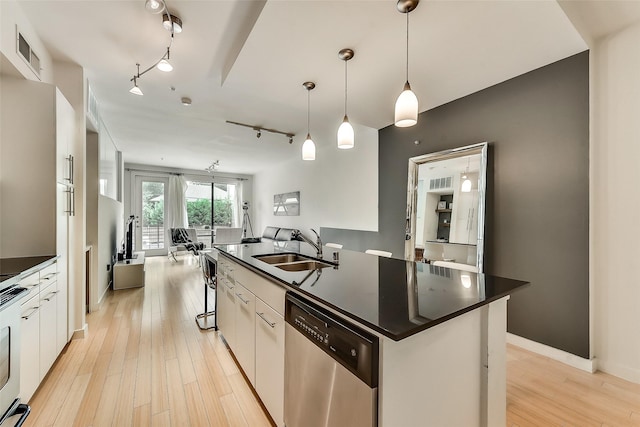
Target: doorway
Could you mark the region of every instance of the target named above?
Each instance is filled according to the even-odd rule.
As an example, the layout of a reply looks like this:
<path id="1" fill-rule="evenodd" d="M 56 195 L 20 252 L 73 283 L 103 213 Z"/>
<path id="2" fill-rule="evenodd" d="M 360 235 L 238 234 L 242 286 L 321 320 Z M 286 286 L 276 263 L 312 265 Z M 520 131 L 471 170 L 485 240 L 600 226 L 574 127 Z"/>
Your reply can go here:
<path id="1" fill-rule="evenodd" d="M 168 179 L 163 177 L 141 176 L 136 176 L 135 180 L 134 203 L 135 227 L 135 248 L 145 252 L 145 256 L 163 255 L 167 253 L 168 242 L 167 241 L 167 231 L 165 225 L 167 222 L 167 215 L 165 207 L 165 201 L 167 197 Z"/>

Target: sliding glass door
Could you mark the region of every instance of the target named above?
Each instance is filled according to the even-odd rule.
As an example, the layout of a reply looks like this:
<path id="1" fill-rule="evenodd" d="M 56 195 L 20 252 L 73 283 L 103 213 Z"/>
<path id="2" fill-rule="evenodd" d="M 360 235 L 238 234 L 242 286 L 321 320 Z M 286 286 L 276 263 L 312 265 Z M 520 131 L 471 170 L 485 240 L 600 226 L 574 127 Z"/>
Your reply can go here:
<path id="1" fill-rule="evenodd" d="M 235 183 L 224 183 L 189 181 L 186 193 L 187 213 L 189 227 L 196 229 L 199 241 L 205 243 L 210 248 L 214 240 L 215 230 L 221 227 L 241 227 L 240 213 L 241 209 L 240 192 L 240 186 Z"/>

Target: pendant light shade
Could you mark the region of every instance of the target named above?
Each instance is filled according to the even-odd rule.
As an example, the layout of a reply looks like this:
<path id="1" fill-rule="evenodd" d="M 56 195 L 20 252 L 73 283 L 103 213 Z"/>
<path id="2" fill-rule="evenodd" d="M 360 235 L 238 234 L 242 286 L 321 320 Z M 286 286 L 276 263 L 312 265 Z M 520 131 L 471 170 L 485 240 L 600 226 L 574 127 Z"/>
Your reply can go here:
<path id="1" fill-rule="evenodd" d="M 468 158 L 468 164 L 462 177 L 463 181 L 461 187 L 461 192 L 470 192 L 472 188 L 472 183 L 468 176 L 470 164 L 470 158 Z"/>
<path id="2" fill-rule="evenodd" d="M 419 110 L 418 99 L 411 89 L 408 76 L 409 64 L 409 13 L 417 7 L 419 0 L 398 0 L 397 5 L 398 11 L 406 14 L 406 81 L 402 92 L 397 99 L 395 106 L 394 122 L 396 127 L 409 127 L 416 124 Z"/>
<path id="3" fill-rule="evenodd" d="M 345 65 L 345 105 L 344 109 L 345 111 L 343 121 L 338 129 L 337 136 L 337 144 L 339 149 L 350 149 L 354 147 L 354 130 L 348 119 L 347 112 L 347 62 L 354 57 L 354 50 L 346 48 L 339 51 L 339 58 L 344 61 Z"/>
<path id="4" fill-rule="evenodd" d="M 465 175 L 463 178 L 464 180 L 461 187 L 461 192 L 470 192 L 472 187 L 472 183 L 470 179 Z"/>
<path id="5" fill-rule="evenodd" d="M 409 127 L 414 125 L 417 123 L 418 109 L 418 99 L 411 89 L 408 80 L 405 84 L 403 92 L 399 96 L 395 105 L 395 126 L 400 127 Z"/>
<path id="6" fill-rule="evenodd" d="M 302 148 L 302 159 L 304 160 L 308 160 L 310 161 L 315 160 L 315 153 L 316 151 L 315 144 L 311 138 L 310 134 L 307 134 L 306 140 L 304 142 Z"/>
<path id="7" fill-rule="evenodd" d="M 348 118 L 345 114 L 342 124 L 338 127 L 337 138 L 338 148 L 343 149 L 349 149 L 354 147 L 354 130 L 348 119 Z"/>
<path id="8" fill-rule="evenodd" d="M 173 66 L 171 65 L 167 59 L 163 59 L 157 64 L 157 68 L 161 71 L 166 72 L 170 72 L 173 70 Z"/>
<path id="9" fill-rule="evenodd" d="M 305 160 L 311 161 L 315 160 L 315 155 L 316 149 L 315 144 L 311 138 L 310 131 L 310 91 L 315 88 L 315 83 L 311 82 L 304 82 L 303 85 L 307 90 L 308 96 L 307 123 L 308 133 L 302 147 L 302 159 Z"/>
<path id="10" fill-rule="evenodd" d="M 134 75 L 133 80 L 134 84 L 132 88 L 128 91 L 131 93 L 137 95 L 142 96 L 143 94 L 142 90 L 138 87 L 137 82 L 137 77 L 135 76 Z"/>

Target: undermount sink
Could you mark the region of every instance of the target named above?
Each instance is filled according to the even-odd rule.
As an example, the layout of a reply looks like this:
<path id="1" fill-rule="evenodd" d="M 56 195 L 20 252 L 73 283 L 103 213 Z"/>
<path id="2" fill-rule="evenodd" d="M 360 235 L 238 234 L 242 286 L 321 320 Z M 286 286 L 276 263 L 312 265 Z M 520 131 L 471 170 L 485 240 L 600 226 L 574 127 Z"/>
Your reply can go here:
<path id="1" fill-rule="evenodd" d="M 302 261 L 314 261 L 313 258 L 298 254 L 294 253 L 286 253 L 282 254 L 277 254 L 257 255 L 253 257 L 269 264 L 278 264 L 295 262 Z"/>
<path id="2" fill-rule="evenodd" d="M 307 256 L 293 253 L 287 253 L 283 254 L 277 254 L 257 255 L 252 257 L 286 271 L 295 272 L 313 270 L 328 267 L 332 267 L 333 265 L 329 263 L 319 261 Z"/>
<path id="3" fill-rule="evenodd" d="M 333 265 L 327 263 L 314 261 L 305 261 L 301 262 L 296 262 L 274 265 L 282 270 L 295 272 L 299 271 L 316 270 L 321 268 L 330 267 Z"/>

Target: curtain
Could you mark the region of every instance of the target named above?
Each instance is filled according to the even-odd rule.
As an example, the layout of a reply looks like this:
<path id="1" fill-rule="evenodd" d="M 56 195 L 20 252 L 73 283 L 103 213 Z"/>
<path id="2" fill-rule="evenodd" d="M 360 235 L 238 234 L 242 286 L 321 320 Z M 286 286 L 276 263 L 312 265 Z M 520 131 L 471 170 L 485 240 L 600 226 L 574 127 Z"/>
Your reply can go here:
<path id="1" fill-rule="evenodd" d="M 188 228 L 188 223 L 185 194 L 187 189 L 187 183 L 183 175 L 172 175 L 169 177 L 168 196 L 169 204 L 164 206 L 167 210 L 168 228 Z"/>
<path id="2" fill-rule="evenodd" d="M 231 227 L 241 227 L 242 221 L 241 215 L 243 215 L 242 206 L 242 202 L 241 198 L 242 194 L 241 190 L 240 185 L 236 184 L 234 186 L 235 191 L 234 210 L 234 222 Z"/>

